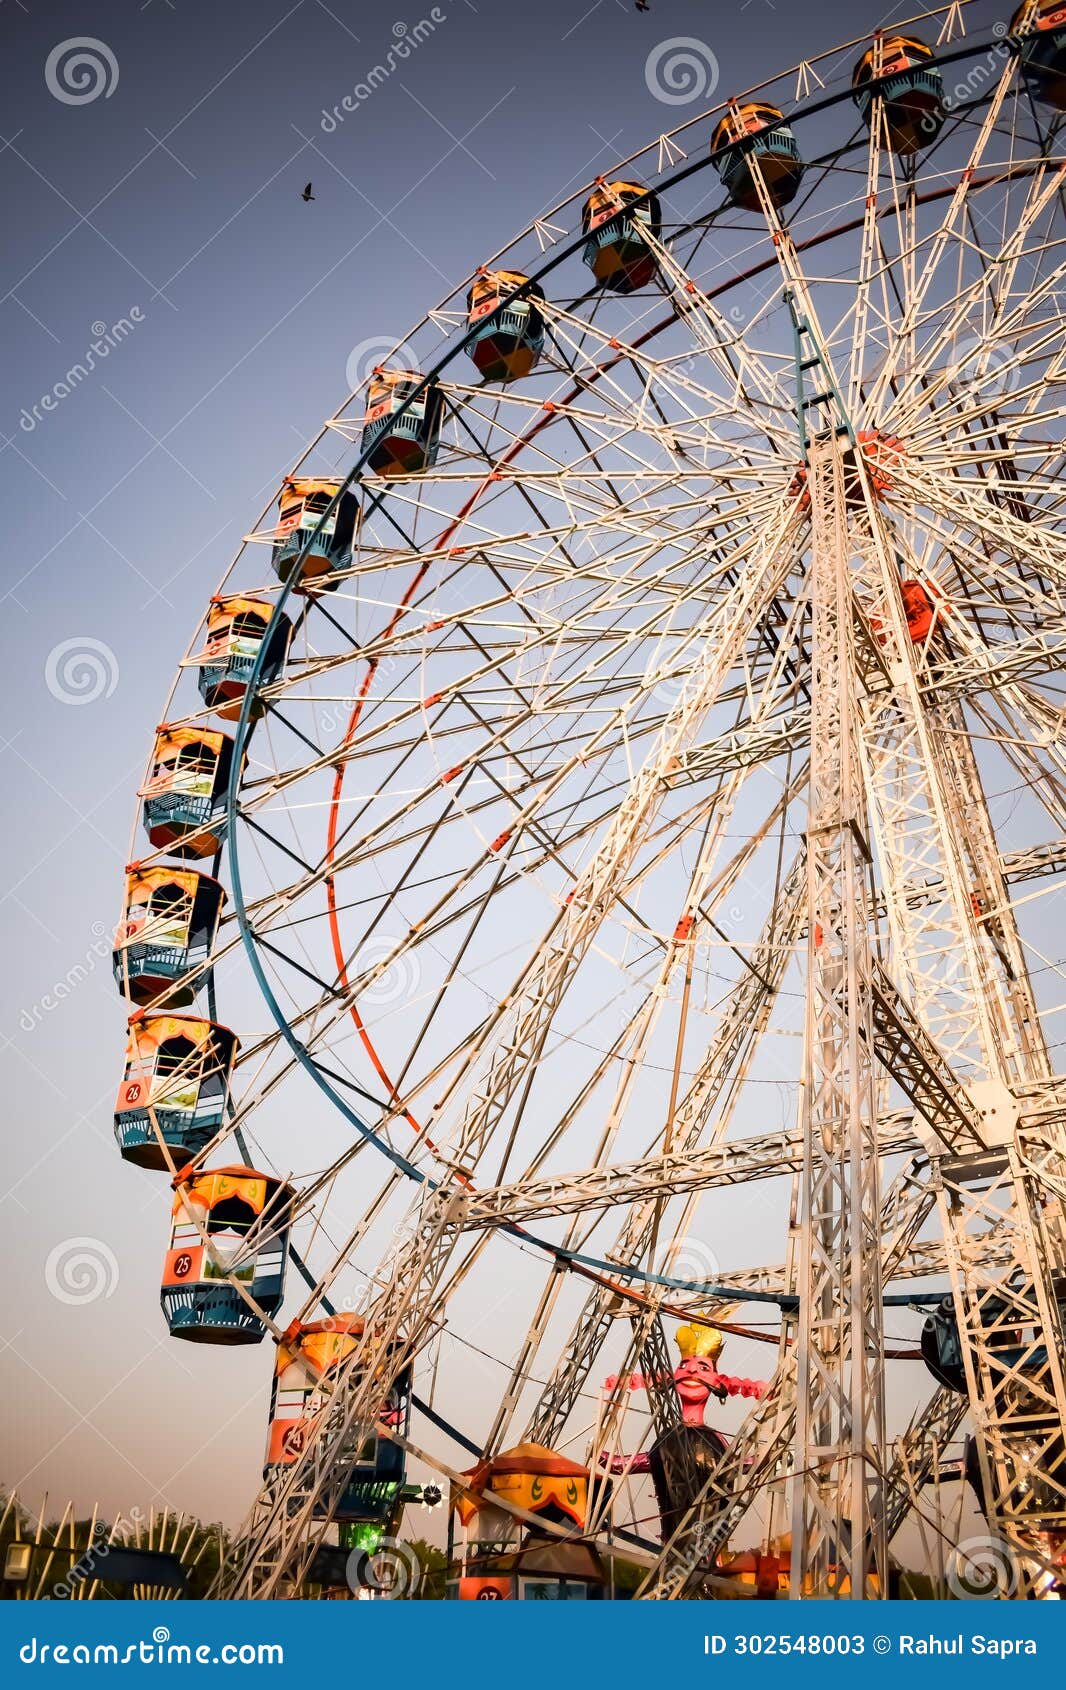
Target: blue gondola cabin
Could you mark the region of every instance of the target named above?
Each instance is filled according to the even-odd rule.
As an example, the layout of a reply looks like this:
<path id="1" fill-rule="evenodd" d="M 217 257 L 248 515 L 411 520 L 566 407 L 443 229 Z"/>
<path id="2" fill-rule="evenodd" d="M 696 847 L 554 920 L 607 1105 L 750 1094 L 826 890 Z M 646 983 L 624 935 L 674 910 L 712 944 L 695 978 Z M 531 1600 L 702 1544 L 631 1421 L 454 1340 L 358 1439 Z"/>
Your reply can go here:
<path id="1" fill-rule="evenodd" d="M 179 1175 L 175 1181 L 171 1239 L 163 1270 L 161 1303 L 172 1336 L 195 1342 L 234 1346 L 260 1342 L 266 1330 L 262 1320 L 227 1277 L 234 1274 L 265 1314 L 273 1318 L 282 1304 L 293 1192 L 283 1181 L 242 1165 Z"/>
<path id="2" fill-rule="evenodd" d="M 215 855 L 225 837 L 226 798 L 234 743 L 230 736 L 195 726 L 165 724 L 158 729 L 148 781 L 139 792 L 144 801 L 144 821 L 149 840 L 158 849 L 183 857 L 201 858 Z"/>
<path id="3" fill-rule="evenodd" d="M 935 63 L 933 50 L 918 38 L 901 35 L 880 38 L 860 59 L 853 74 L 854 99 L 868 126 L 872 121 L 877 93 L 881 98 L 888 146 L 895 153 L 906 156 L 914 155 L 935 140 L 944 123 L 945 113 L 943 77 Z"/>
<path id="4" fill-rule="evenodd" d="M 336 480 L 288 478 L 283 485 L 279 499 L 279 515 L 273 538 L 272 563 L 278 578 L 285 584 L 299 562 L 299 575 L 293 590 L 301 593 L 335 586 L 337 573 L 350 567 L 358 504 L 357 496 L 349 490 L 334 502 L 341 483 Z"/>
<path id="5" fill-rule="evenodd" d="M 751 102 L 738 107 L 731 107 L 716 126 L 711 143 L 715 167 L 734 205 L 752 211 L 760 209 L 761 201 L 757 177 L 761 178 L 772 206 L 777 210 L 792 202 L 805 172 L 795 137 L 779 109 L 764 102 Z"/>
<path id="6" fill-rule="evenodd" d="M 528 376 L 537 365 L 544 344 L 543 291 L 535 284 L 528 284 L 524 295 L 516 300 L 510 297 L 516 289 L 528 283 L 528 278 L 520 273 L 484 270 L 479 273 L 467 295 L 468 327 L 479 331 L 467 350 L 484 381 L 506 383 Z"/>
<path id="7" fill-rule="evenodd" d="M 606 182 L 601 178 L 583 207 L 582 232 L 587 236 L 582 258 L 597 280 L 612 292 L 628 294 L 647 286 L 656 274 L 658 262 L 648 241 L 660 238 L 662 226 L 659 198 L 639 183 L 620 181 Z"/>
<path id="8" fill-rule="evenodd" d="M 360 1317 L 339 1315 L 316 1323 L 293 1323 L 278 1346 L 272 1387 L 265 1476 L 293 1464 L 300 1457 L 329 1398 L 333 1375 L 355 1349 L 365 1327 Z M 373 1433 L 361 1443 L 354 1466 L 333 1517 L 341 1523 L 377 1525 L 387 1529 L 397 1526 L 403 1505 L 406 1474 L 405 1454 L 400 1445 Z M 405 1437 L 409 1431 L 411 1368 L 402 1371 L 379 1410 L 379 1419 Z"/>
<path id="9" fill-rule="evenodd" d="M 204 649 L 192 660 L 198 664 L 198 689 L 206 705 L 225 720 L 238 720 L 247 686 L 267 633 L 272 614 L 272 605 L 257 598 L 233 596 L 213 599 L 207 616 L 207 635 Z M 259 675 L 259 685 L 268 685 L 276 679 L 284 665 L 292 630 L 290 620 L 282 614 L 278 619 L 262 658 Z M 253 707 L 253 715 L 259 714 L 258 704 Z"/>
<path id="10" fill-rule="evenodd" d="M 1038 99 L 1060 111 L 1066 110 L 1066 3 L 1062 0 L 1039 0 L 1020 43 L 1020 59 L 1027 81 Z M 1023 5 L 1014 13 L 1009 33 L 1016 38 L 1026 9 Z"/>
<path id="11" fill-rule="evenodd" d="M 423 386 L 424 378 L 417 372 L 378 369 L 369 384 L 361 450 L 369 453 L 367 467 L 375 474 L 388 477 L 420 473 L 434 465 L 438 454 L 443 416 L 443 395 L 435 379 Z"/>
<path id="12" fill-rule="evenodd" d="M 239 1042 L 229 1029 L 200 1017 L 148 1013 L 130 1021 L 124 1073 L 117 1100 L 114 1127 L 122 1158 L 143 1167 L 162 1170 L 169 1166 L 163 1147 L 164 1143 L 176 1167 L 182 1167 L 209 1143 L 222 1125 L 226 1113 L 232 1070 Z"/>
<path id="13" fill-rule="evenodd" d="M 156 1002 L 159 1007 L 184 1008 L 193 1002 L 196 992 L 209 984 L 211 972 L 206 963 L 216 939 L 225 893 L 217 881 L 193 869 L 132 864 L 127 871 L 123 919 L 116 934 L 113 962 L 114 977 L 121 990 L 138 1006 Z"/>

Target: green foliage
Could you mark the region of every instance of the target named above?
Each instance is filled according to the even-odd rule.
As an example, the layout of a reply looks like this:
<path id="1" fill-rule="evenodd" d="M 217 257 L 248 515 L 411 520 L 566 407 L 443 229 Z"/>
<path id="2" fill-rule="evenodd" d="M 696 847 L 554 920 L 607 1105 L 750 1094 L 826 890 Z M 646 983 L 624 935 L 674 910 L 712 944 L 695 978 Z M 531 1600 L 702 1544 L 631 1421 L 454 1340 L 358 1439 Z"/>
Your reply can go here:
<path id="1" fill-rule="evenodd" d="M 902 1600 L 945 1600 L 945 1592 L 936 1580 L 926 1573 L 904 1569 L 900 1569 L 898 1577 L 898 1598 Z"/>
<path id="2" fill-rule="evenodd" d="M 444 1551 L 422 1539 L 406 1540 L 405 1547 L 411 1550 L 417 1558 L 422 1569 L 422 1576 L 417 1594 L 411 1599 L 424 1600 L 444 1600 L 448 1560 Z"/>

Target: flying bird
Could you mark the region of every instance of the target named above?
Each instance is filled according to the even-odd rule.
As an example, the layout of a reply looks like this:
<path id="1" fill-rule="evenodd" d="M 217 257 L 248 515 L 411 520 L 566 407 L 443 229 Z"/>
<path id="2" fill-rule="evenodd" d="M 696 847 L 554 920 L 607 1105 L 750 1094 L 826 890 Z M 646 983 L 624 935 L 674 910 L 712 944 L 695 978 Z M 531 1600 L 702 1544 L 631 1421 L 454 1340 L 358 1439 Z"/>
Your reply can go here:
<path id="1" fill-rule="evenodd" d="M 312 183 L 309 181 L 304 188 L 301 196 L 304 202 L 308 202 L 315 199 L 312 190 Z"/>
<path id="2" fill-rule="evenodd" d="M 635 9 L 641 12 L 645 12 L 649 11 L 649 0 L 635 0 Z"/>

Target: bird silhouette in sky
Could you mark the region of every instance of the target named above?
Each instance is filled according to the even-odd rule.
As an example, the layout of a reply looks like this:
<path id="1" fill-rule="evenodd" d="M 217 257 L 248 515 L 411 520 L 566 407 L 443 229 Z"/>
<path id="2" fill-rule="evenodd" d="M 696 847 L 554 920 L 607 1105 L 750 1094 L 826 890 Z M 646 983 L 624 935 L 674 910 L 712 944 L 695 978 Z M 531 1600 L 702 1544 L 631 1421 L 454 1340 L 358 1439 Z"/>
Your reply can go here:
<path id="1" fill-rule="evenodd" d="M 648 12 L 650 8 L 649 5 L 649 0 L 635 0 L 635 9 L 641 12 Z"/>
<path id="2" fill-rule="evenodd" d="M 304 188 L 301 196 L 304 202 L 309 202 L 315 199 L 312 190 L 312 183 L 309 181 Z"/>

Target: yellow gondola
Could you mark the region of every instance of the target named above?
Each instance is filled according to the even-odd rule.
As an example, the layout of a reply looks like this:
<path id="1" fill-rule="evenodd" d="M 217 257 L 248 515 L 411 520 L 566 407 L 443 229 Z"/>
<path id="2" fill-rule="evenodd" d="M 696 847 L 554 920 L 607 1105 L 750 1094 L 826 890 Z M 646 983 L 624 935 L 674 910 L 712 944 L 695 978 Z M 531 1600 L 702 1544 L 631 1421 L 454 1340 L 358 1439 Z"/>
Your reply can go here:
<path id="1" fill-rule="evenodd" d="M 617 180 L 609 182 L 601 178 L 583 207 L 582 229 L 587 238 L 582 258 L 599 282 L 615 293 L 628 294 L 649 284 L 657 271 L 657 259 L 648 244 L 648 236 L 658 240 L 662 226 L 660 202 L 642 183 Z"/>
<path id="2" fill-rule="evenodd" d="M 225 720 L 235 720 L 239 717 L 248 683 L 271 621 L 273 606 L 261 599 L 243 596 L 227 596 L 212 599 L 207 618 L 207 636 L 204 648 L 191 661 L 198 665 L 198 687 L 205 704 Z M 276 679 L 284 664 L 292 631 L 290 620 L 281 614 L 272 634 L 260 668 L 259 683 L 265 685 Z M 255 703 L 252 715 L 259 714 L 261 707 Z"/>
<path id="3" fill-rule="evenodd" d="M 878 39 L 859 61 L 853 74 L 853 86 L 856 103 L 869 124 L 874 110 L 874 83 L 882 101 L 888 146 L 899 155 L 913 155 L 936 139 L 944 123 L 945 111 L 943 77 L 935 63 L 933 50 L 918 38 L 902 35 L 893 35 Z"/>
<path id="4" fill-rule="evenodd" d="M 468 327 L 475 328 L 507 301 L 494 319 L 483 327 L 469 346 L 469 354 L 485 381 L 509 382 L 529 375 L 538 362 L 544 342 L 544 318 L 539 306 L 544 300 L 543 291 L 535 284 L 529 284 L 526 293 L 519 299 L 510 299 L 516 289 L 529 282 L 522 273 L 481 270 L 467 294 Z"/>
<path id="5" fill-rule="evenodd" d="M 350 566 L 358 502 L 356 495 L 348 490 L 336 498 L 341 482 L 290 476 L 283 484 L 279 499 L 279 517 L 274 533 L 272 560 L 276 574 L 283 583 L 287 582 L 301 556 L 299 577 L 293 589 L 300 593 L 337 585 L 331 577 Z"/>
<path id="6" fill-rule="evenodd" d="M 232 761 L 233 739 L 224 734 L 191 725 L 163 724 L 157 733 L 149 779 L 139 792 L 144 801 L 144 822 L 151 844 L 181 857 L 206 857 L 218 852 L 225 834 L 225 799 Z"/>
<path id="7" fill-rule="evenodd" d="M 225 1120 L 232 1068 L 240 1041 L 229 1029 L 201 1017 L 160 1013 L 134 1017 L 129 1026 L 124 1074 L 116 1102 L 114 1126 L 122 1157 L 142 1167 L 163 1170 L 169 1166 L 159 1138 L 169 1149 L 174 1165 L 181 1168 L 211 1141 Z"/>
<path id="8" fill-rule="evenodd" d="M 1021 63 L 1032 90 L 1038 99 L 1060 111 L 1066 110 L 1066 3 L 1062 0 L 1039 0 L 1020 40 Z M 1023 4 L 1014 14 L 1010 28 L 1011 35 L 1017 37 L 1026 8 Z"/>
<path id="9" fill-rule="evenodd" d="M 132 863 L 127 871 L 123 918 L 116 935 L 112 961 L 115 980 L 135 1003 L 143 1005 L 158 999 L 169 1007 L 184 1007 L 192 1002 L 196 991 L 207 985 L 211 971 L 204 966 L 214 944 L 225 895 L 219 882 L 197 871 L 161 865 L 147 866 Z"/>
<path id="10" fill-rule="evenodd" d="M 187 1173 L 176 1178 L 170 1243 L 163 1269 L 161 1302 L 172 1336 L 195 1342 L 230 1345 L 258 1343 L 265 1333 L 264 1323 L 226 1276 L 232 1271 L 263 1311 L 271 1316 L 281 1307 L 293 1196 L 292 1189 L 281 1180 L 243 1165 Z"/>
<path id="11" fill-rule="evenodd" d="M 762 203 L 753 166 L 756 162 L 772 206 L 779 209 L 790 203 L 798 191 L 805 169 L 794 134 L 779 109 L 765 102 L 756 101 L 730 108 L 717 125 L 712 136 L 711 147 L 716 169 L 734 204 L 748 210 L 758 210 Z"/>
<path id="12" fill-rule="evenodd" d="M 434 380 L 423 386 L 424 377 L 417 371 L 377 370 L 369 384 L 362 440 L 363 451 L 369 450 L 368 466 L 376 474 L 387 477 L 419 473 L 433 465 L 438 453 L 443 412 L 443 395 Z"/>

